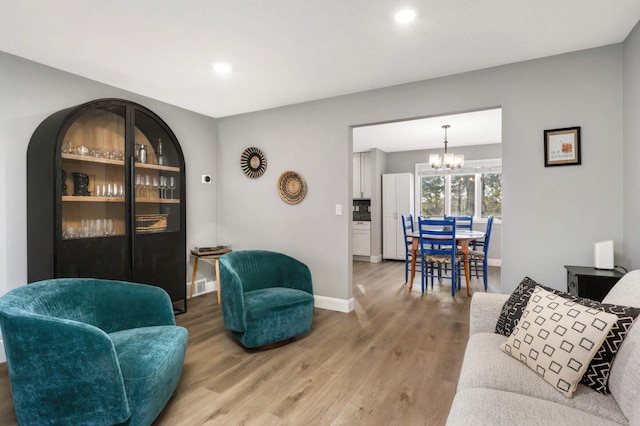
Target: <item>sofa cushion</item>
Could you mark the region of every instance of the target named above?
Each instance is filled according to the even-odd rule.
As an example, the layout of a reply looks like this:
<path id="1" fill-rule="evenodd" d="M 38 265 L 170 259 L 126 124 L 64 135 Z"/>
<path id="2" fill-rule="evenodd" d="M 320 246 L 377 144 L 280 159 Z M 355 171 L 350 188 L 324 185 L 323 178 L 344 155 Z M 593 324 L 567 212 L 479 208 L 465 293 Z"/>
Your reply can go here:
<path id="1" fill-rule="evenodd" d="M 590 413 L 554 402 L 529 397 L 515 393 L 492 389 L 470 388 L 459 391 L 455 397 L 446 424 L 448 426 L 467 426 L 489 425 L 494 426 L 511 425 L 527 425 L 566 426 L 570 424 L 585 426 L 607 426 L 620 424 Z"/>
<path id="2" fill-rule="evenodd" d="M 526 276 L 506 302 L 503 307 L 496 326 L 496 332 L 508 336 L 517 324 L 522 314 L 523 308 L 527 303 L 535 287 L 539 286 L 545 290 L 588 307 L 598 309 L 618 316 L 618 320 L 593 358 L 587 370 L 582 378 L 582 383 L 604 394 L 608 393 L 608 382 L 610 371 L 619 348 L 640 313 L 640 309 L 636 307 L 617 305 L 609 303 L 602 303 L 585 298 L 575 296 L 539 284 L 530 278 Z"/>
<path id="3" fill-rule="evenodd" d="M 505 343 L 501 344 L 501 349 L 534 370 L 546 381 L 566 396 L 571 397 L 593 357 L 618 319 L 616 315 L 606 313 L 597 309 L 588 308 L 536 286 L 518 324 Z"/>
<path id="4" fill-rule="evenodd" d="M 128 424 L 151 424 L 161 411 L 169 400 L 180 378 L 184 361 L 187 342 L 187 331 L 184 327 L 168 326 L 152 326 L 120 331 L 109 334 L 115 348 L 124 381 L 126 393 L 131 409 L 131 417 Z M 145 410 L 139 410 L 138 407 L 145 407 Z"/>
<path id="5" fill-rule="evenodd" d="M 473 388 L 487 388 L 516 393 L 565 405 L 572 408 L 622 424 L 626 424 L 627 420 L 621 411 L 612 395 L 603 395 L 584 385 L 579 384 L 571 399 L 566 398 L 546 383 L 534 372 L 517 360 L 507 355 L 499 349 L 500 345 L 506 341 L 506 337 L 493 333 L 477 333 L 469 338 L 458 383 L 458 392 L 464 389 Z"/>

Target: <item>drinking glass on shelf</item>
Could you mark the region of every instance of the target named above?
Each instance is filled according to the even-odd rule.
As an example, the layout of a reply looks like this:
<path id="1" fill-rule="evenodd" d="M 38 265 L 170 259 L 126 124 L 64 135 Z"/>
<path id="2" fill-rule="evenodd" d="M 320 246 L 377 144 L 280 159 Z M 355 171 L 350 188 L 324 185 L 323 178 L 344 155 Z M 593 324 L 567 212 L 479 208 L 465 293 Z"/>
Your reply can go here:
<path id="1" fill-rule="evenodd" d="M 166 198 L 166 191 L 168 188 L 167 178 L 164 176 L 160 176 L 160 186 L 159 184 L 160 192 L 160 198 Z"/>
<path id="2" fill-rule="evenodd" d="M 152 183 L 153 188 L 153 192 L 154 198 L 160 198 L 159 197 L 159 182 L 158 177 L 153 177 L 153 185 Z M 156 197 L 156 193 L 158 193 L 158 196 Z"/>
<path id="3" fill-rule="evenodd" d="M 144 185 L 146 190 L 146 198 L 150 198 L 151 180 L 149 175 L 145 175 L 144 181 Z"/>
<path id="4" fill-rule="evenodd" d="M 171 199 L 173 199 L 173 192 L 176 188 L 176 181 L 174 177 L 172 176 L 173 177 L 169 177 L 169 182 L 168 187 L 171 191 Z"/>
<path id="5" fill-rule="evenodd" d="M 104 235 L 113 235 L 114 233 L 114 227 L 113 220 L 111 219 L 104 219 L 104 228 L 103 226 L 104 231 Z"/>
<path id="6" fill-rule="evenodd" d="M 113 197 L 114 195 L 114 190 L 113 185 L 112 183 L 108 183 L 107 188 L 107 192 L 105 195 L 108 197 Z"/>
<path id="7" fill-rule="evenodd" d="M 135 181 L 135 193 L 136 197 L 141 197 L 141 190 L 143 185 L 142 182 L 142 176 L 138 174 L 136 174 Z"/>
<path id="8" fill-rule="evenodd" d="M 118 184 L 117 185 L 117 196 L 119 197 L 123 197 L 124 195 L 124 190 L 123 185 L 124 184 L 120 183 Z"/>

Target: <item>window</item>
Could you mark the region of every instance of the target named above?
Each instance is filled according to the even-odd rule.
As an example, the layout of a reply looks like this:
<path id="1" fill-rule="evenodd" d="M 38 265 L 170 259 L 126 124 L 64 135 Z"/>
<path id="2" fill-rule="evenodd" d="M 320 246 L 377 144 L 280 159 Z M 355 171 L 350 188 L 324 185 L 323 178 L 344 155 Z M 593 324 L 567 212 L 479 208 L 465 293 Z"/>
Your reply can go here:
<path id="1" fill-rule="evenodd" d="M 497 218 L 501 218 L 501 188 L 502 182 L 501 159 L 491 160 L 468 161 L 462 169 L 451 171 L 434 170 L 427 164 L 416 164 L 416 183 L 419 215 L 425 217 L 441 217 L 445 215 L 471 215 L 477 218 L 485 218 L 492 214 Z"/>

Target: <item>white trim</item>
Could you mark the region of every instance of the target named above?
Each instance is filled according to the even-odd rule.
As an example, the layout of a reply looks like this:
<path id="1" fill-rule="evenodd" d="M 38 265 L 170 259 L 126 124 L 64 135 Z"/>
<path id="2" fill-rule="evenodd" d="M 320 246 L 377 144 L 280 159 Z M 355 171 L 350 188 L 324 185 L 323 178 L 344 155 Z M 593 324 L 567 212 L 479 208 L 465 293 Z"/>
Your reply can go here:
<path id="1" fill-rule="evenodd" d="M 382 255 L 377 255 L 375 256 L 371 256 L 370 259 L 370 263 L 380 263 L 382 260 Z"/>
<path id="2" fill-rule="evenodd" d="M 495 266 L 500 267 L 502 266 L 502 262 L 501 259 L 495 259 L 489 258 L 488 261 L 488 266 Z"/>
<path id="3" fill-rule="evenodd" d="M 347 300 L 330 297 L 315 295 L 314 298 L 315 299 L 314 306 L 318 308 L 323 309 L 341 312 L 348 313 L 354 310 L 354 299 L 353 297 Z"/>

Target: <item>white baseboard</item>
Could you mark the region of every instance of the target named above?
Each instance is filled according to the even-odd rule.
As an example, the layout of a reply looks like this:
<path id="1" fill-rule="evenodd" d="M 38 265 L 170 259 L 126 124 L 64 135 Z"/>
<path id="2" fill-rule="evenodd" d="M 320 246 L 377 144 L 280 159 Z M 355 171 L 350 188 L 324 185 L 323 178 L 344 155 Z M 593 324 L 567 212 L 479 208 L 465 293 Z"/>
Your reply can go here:
<path id="1" fill-rule="evenodd" d="M 378 263 L 382 261 L 382 255 L 378 255 L 374 256 L 370 256 L 370 263 Z"/>
<path id="2" fill-rule="evenodd" d="M 318 308 L 335 311 L 341 312 L 348 313 L 354 310 L 354 300 L 355 299 L 351 298 L 347 300 L 323 296 L 315 295 L 314 298 L 315 299 L 314 306 Z"/>
<path id="3" fill-rule="evenodd" d="M 488 261 L 488 266 L 494 266 L 501 267 L 501 259 L 493 259 L 489 258 Z"/>

